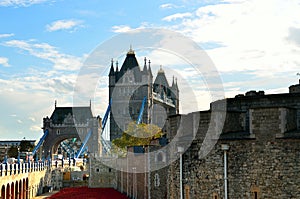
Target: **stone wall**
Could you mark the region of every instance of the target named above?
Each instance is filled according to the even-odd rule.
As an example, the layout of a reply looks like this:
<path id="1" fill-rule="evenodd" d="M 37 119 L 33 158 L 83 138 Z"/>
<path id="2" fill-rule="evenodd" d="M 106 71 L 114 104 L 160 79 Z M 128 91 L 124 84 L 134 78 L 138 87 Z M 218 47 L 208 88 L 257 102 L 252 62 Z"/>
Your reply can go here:
<path id="1" fill-rule="evenodd" d="M 224 152 L 221 148 L 221 144 L 227 143 L 230 147 L 227 153 L 228 159 L 228 198 L 255 198 L 255 194 L 259 198 L 300 198 L 300 163 L 299 159 L 300 151 L 300 141 L 296 132 L 292 135 L 285 131 L 280 138 L 275 135 L 281 132 L 280 126 L 283 122 L 287 125 L 287 129 L 295 129 L 295 119 L 293 119 L 296 111 L 292 109 L 274 108 L 256 108 L 250 110 L 251 117 L 250 126 L 253 136 L 248 135 L 250 132 L 242 133 L 239 137 L 230 134 L 230 136 L 222 135 L 208 155 L 203 158 L 199 155 L 200 151 L 206 131 L 208 125 L 201 120 L 197 136 L 197 138 L 183 156 L 183 190 L 185 198 L 224 198 Z M 179 198 L 179 162 L 175 161 L 168 169 L 168 198 Z M 231 122 L 227 118 L 226 123 Z M 209 121 L 205 116 L 205 121 Z M 207 111 L 204 115 L 208 115 Z M 236 118 L 236 113 L 233 118 Z M 286 116 L 283 119 L 282 115 Z"/>
<path id="2" fill-rule="evenodd" d="M 93 188 L 102 187 L 110 187 L 108 188 L 114 187 L 112 188 L 116 187 L 116 171 L 113 169 L 105 165 L 98 159 L 93 156 L 92 156 L 90 157 L 89 158 L 89 187 Z"/>
<path id="3" fill-rule="evenodd" d="M 206 111 L 196 112 L 186 115 L 177 115 L 169 117 L 166 126 L 166 132 L 169 142 L 176 141 L 173 150 L 182 145 L 186 150 L 183 155 L 183 179 L 183 196 L 187 199 L 209 198 L 218 199 L 224 198 L 225 191 L 224 166 L 224 155 L 223 144 L 229 145 L 229 149 L 226 153 L 227 168 L 228 198 L 259 199 L 264 198 L 268 199 L 287 198 L 300 198 L 300 132 L 299 128 L 300 114 L 300 94 L 261 95 L 241 96 L 228 100 L 226 114 L 218 114 L 218 112 Z M 144 194 L 148 191 L 148 198 L 165 198 L 175 199 L 180 198 L 180 165 L 178 159 L 170 165 L 159 170 L 155 170 L 145 174 L 141 177 L 131 173 L 119 172 L 117 178 L 119 190 L 135 198 L 147 198 Z M 160 164 L 155 157 L 149 160 L 151 166 Z M 189 147 L 187 140 L 194 136 L 195 138 Z M 220 126 L 222 130 L 220 138 L 217 131 Z M 173 154 L 165 158 L 174 158 L 175 150 Z M 163 147 L 161 150 L 156 148 L 157 151 L 164 151 Z M 136 193 L 137 188 L 141 193 Z M 224 126 L 221 121 L 225 121 Z"/>

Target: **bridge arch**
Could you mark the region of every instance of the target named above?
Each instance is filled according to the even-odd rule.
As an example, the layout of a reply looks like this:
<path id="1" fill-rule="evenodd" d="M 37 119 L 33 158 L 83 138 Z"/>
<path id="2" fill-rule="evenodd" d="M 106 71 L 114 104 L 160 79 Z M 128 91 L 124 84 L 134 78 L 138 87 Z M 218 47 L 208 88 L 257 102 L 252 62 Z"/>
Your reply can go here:
<path id="1" fill-rule="evenodd" d="M 10 199 L 10 184 L 8 183 L 6 187 L 6 199 Z"/>
<path id="2" fill-rule="evenodd" d="M 29 197 L 29 181 L 27 177 L 25 180 L 25 199 L 28 199 Z"/>
<path id="3" fill-rule="evenodd" d="M 73 127 L 65 128 L 60 129 L 60 133 L 58 135 L 56 129 L 61 127 L 55 127 L 57 128 L 48 129 L 49 133 L 45 140 L 43 144 L 43 148 L 45 157 L 49 157 L 48 156 L 52 157 L 53 154 L 57 153 L 58 149 L 60 143 L 65 140 L 68 139 L 76 138 L 79 139 L 79 135 L 77 133 L 76 128 Z"/>
<path id="4" fill-rule="evenodd" d="M 6 194 L 5 193 L 6 190 L 4 189 L 6 189 L 4 184 L 3 186 L 2 184 L 1 191 L 1 195 L 2 199 L 4 199 Z"/>
<path id="5" fill-rule="evenodd" d="M 78 135 L 73 137 L 71 135 L 69 136 L 65 136 L 57 138 L 54 142 L 53 140 L 54 143 L 52 149 L 53 153 L 57 153 L 58 151 L 59 145 L 63 142 L 69 139 L 76 138 L 77 140 L 81 140 L 80 139 Z"/>
<path id="6" fill-rule="evenodd" d="M 39 157 L 44 156 L 45 159 L 49 157 L 53 160 L 54 154 L 58 154 L 59 144 L 66 139 L 70 139 L 75 138 L 83 143 L 84 142 L 90 151 L 98 153 L 101 147 L 100 142 L 100 138 L 101 134 L 99 132 L 101 131 L 100 118 L 93 116 L 91 108 L 91 102 L 89 106 L 69 107 L 57 107 L 55 102 L 55 108 L 51 116 L 43 118 L 43 128 L 44 134 L 40 140 L 38 145 L 34 150 L 34 152 L 39 151 L 37 154 Z M 77 147 L 82 151 L 83 145 Z M 76 152 L 70 149 L 74 155 Z M 93 139 L 89 139 L 91 135 Z M 69 154 L 71 152 L 65 151 Z"/>
<path id="7" fill-rule="evenodd" d="M 10 199 L 15 199 L 15 184 L 13 181 L 11 184 L 11 189 L 10 187 L 11 190 L 10 195 Z"/>
<path id="8" fill-rule="evenodd" d="M 90 128 L 90 122 L 94 118 L 91 110 L 91 106 L 83 107 L 56 107 L 55 105 L 55 109 L 50 118 L 49 117 L 43 118 L 43 124 L 44 134 L 47 129 L 48 133 L 45 139 L 43 145 L 43 149 L 47 156 L 52 155 L 57 152 L 59 144 L 64 140 L 68 139 L 75 138 L 79 139 L 86 136 Z"/>
<path id="9" fill-rule="evenodd" d="M 23 199 L 23 187 L 22 180 L 19 180 L 19 198 L 22 199 Z"/>
<path id="10" fill-rule="evenodd" d="M 19 184 L 17 180 L 15 183 L 15 189 L 14 187 L 15 191 L 14 193 L 15 199 L 19 199 Z"/>

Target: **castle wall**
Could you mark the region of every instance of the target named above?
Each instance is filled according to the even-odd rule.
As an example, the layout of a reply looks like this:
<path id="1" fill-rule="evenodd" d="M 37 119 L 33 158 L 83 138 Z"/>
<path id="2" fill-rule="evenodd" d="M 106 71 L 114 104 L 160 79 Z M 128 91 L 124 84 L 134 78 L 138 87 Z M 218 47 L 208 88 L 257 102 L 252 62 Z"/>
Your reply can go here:
<path id="1" fill-rule="evenodd" d="M 230 110 L 223 114 L 214 113 L 210 111 L 196 112 L 185 115 L 177 115 L 169 117 L 166 126 L 167 136 L 170 141 L 176 140 L 178 146 L 187 147 L 186 139 L 195 134 L 195 138 L 183 156 L 183 192 L 184 198 L 212 198 L 217 199 L 224 198 L 224 151 L 221 146 L 226 143 L 230 148 L 227 152 L 228 198 L 269 198 L 300 198 L 300 163 L 299 159 L 300 151 L 300 132 L 298 128 L 298 113 L 296 99 L 289 99 L 290 106 L 270 106 L 269 102 L 267 107 L 247 105 L 244 110 Z M 137 198 L 146 198 L 142 195 L 147 189 L 151 198 L 180 198 L 180 165 L 178 159 L 170 165 L 159 170 L 152 171 L 139 178 L 136 174 L 119 172 L 117 179 L 119 190 Z M 220 137 L 217 137 L 216 131 L 223 121 L 225 121 Z M 150 165 L 161 164 L 157 159 L 150 159 Z M 153 148 L 150 150 L 159 153 L 164 149 Z M 167 157 L 171 159 L 175 152 Z M 138 189 L 142 193 L 135 193 Z"/>
<path id="2" fill-rule="evenodd" d="M 250 109 L 250 128 L 254 137 L 249 134 L 242 134 L 240 138 L 235 135 L 222 135 L 208 155 L 200 159 L 200 150 L 206 130 L 208 126 L 207 122 L 209 113 L 202 114 L 202 118 L 200 122 L 197 138 L 183 156 L 183 185 L 185 198 L 224 198 L 224 152 L 221 148 L 221 144 L 227 143 L 230 147 L 227 153 L 228 159 L 228 198 L 255 198 L 255 194 L 260 198 L 300 198 L 300 180 L 299 176 L 300 168 L 300 162 L 298 158 L 300 154 L 300 140 L 295 133 L 290 135 L 290 130 L 296 127 L 296 120 L 290 118 L 295 118 L 296 110 L 283 108 L 258 108 L 254 109 Z M 168 177 L 169 191 L 168 198 L 179 198 L 179 161 L 175 161 L 168 169 Z M 239 114 L 234 114 L 231 119 L 227 114 L 226 123 L 239 123 L 236 117 L 240 118 Z M 233 125 L 231 124 L 225 124 L 225 129 Z M 286 128 L 282 129 L 283 124 Z M 244 125 L 240 124 L 241 128 Z"/>

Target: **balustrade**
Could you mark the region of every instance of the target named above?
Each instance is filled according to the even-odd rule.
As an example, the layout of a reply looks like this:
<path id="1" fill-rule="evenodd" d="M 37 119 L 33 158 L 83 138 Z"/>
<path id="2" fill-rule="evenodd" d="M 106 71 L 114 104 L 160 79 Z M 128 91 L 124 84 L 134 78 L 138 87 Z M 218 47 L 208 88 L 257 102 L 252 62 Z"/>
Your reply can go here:
<path id="1" fill-rule="evenodd" d="M 27 162 L 25 163 L 13 163 L 15 164 L 4 163 L 0 164 L 0 177 L 5 176 L 16 175 L 24 173 L 41 171 L 48 168 L 50 164 L 46 162 Z"/>

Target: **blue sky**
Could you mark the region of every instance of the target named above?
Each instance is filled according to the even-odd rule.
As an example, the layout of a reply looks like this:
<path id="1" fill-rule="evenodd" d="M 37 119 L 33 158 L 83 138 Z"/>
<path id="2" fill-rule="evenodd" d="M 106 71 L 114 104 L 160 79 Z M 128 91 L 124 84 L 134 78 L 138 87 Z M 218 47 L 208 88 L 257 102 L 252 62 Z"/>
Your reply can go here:
<path id="1" fill-rule="evenodd" d="M 171 30 L 181 33 L 194 41 L 205 50 L 216 66 L 222 79 L 226 97 L 233 97 L 237 94 L 244 93 L 249 90 L 263 90 L 267 93 L 288 92 L 288 85 L 297 84 L 300 61 L 300 1 L 286 0 L 227 0 L 217 1 L 209 0 L 199 1 L 195 0 L 117 1 L 105 1 L 87 0 L 83 1 L 59 0 L 0 0 L 0 100 L 1 106 L 0 121 L 0 139 L 19 139 L 25 137 L 29 139 L 36 139 L 42 136 L 42 118 L 51 115 L 54 107 L 54 100 L 58 100 L 58 106 L 72 106 L 72 94 L 77 75 L 86 57 L 100 44 L 116 35 L 138 28 L 162 28 Z M 197 80 L 202 81 L 193 71 L 186 69 L 176 71 L 190 83 L 196 96 L 201 96 L 198 101 L 198 110 L 207 109 L 211 98 L 203 84 L 199 84 Z M 99 102 L 93 101 L 94 115 L 103 115 L 107 101 L 107 88 L 102 87 L 98 93 Z M 149 53 L 149 58 L 158 65 L 179 65 L 176 61 L 161 53 Z M 138 56 L 141 65 L 145 54 L 141 52 Z M 111 59 L 107 59 L 108 67 Z M 187 108 L 183 111 L 191 111 Z"/>

